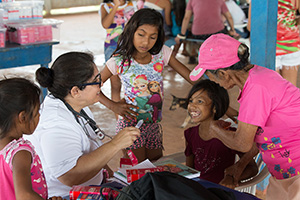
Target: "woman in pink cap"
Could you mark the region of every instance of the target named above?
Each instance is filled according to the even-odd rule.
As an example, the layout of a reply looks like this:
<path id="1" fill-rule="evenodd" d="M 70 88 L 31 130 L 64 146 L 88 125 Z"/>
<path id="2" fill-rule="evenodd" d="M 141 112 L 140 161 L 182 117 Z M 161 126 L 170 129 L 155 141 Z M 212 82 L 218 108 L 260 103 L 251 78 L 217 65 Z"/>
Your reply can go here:
<path id="1" fill-rule="evenodd" d="M 300 152 L 299 148 L 300 142 L 300 93 L 299 89 L 288 81 L 284 79 L 275 71 L 259 66 L 250 64 L 248 60 L 249 54 L 248 47 L 229 36 L 222 34 L 217 34 L 210 37 L 204 42 L 199 51 L 199 63 L 191 73 L 190 78 L 194 81 L 200 78 L 205 72 L 210 79 L 218 83 L 226 89 L 232 88 L 235 86 L 239 87 L 240 93 L 238 100 L 240 104 L 238 119 L 238 127 L 236 131 L 232 131 L 224 130 L 215 123 L 211 124 L 211 133 L 214 137 L 219 139 L 227 146 L 233 149 L 243 152 L 250 151 L 254 141 L 261 152 L 264 161 L 272 175 L 270 179 L 266 198 L 274 200 L 291 199 L 300 199 Z"/>

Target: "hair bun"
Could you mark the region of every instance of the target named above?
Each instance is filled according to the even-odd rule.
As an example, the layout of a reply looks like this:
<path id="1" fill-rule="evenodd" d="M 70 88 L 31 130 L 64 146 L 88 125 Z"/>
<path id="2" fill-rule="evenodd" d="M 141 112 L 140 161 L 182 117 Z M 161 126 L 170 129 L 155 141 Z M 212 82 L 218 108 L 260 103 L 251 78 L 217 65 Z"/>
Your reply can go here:
<path id="1" fill-rule="evenodd" d="M 48 88 L 52 86 L 53 82 L 54 73 L 52 69 L 44 67 L 39 68 L 36 72 L 36 79 L 39 84 L 43 87 Z"/>
<path id="2" fill-rule="evenodd" d="M 239 47 L 238 50 L 238 56 L 243 63 L 248 62 L 249 56 L 249 48 L 247 47 L 248 46 L 242 43 Z"/>

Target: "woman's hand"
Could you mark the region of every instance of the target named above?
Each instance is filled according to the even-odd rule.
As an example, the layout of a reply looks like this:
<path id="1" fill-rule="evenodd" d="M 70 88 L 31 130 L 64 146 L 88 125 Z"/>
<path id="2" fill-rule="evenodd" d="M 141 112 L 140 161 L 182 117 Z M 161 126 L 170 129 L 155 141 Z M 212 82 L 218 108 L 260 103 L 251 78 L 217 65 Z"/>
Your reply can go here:
<path id="1" fill-rule="evenodd" d="M 233 189 L 239 185 L 235 182 L 235 181 L 234 177 L 229 175 L 225 175 L 223 179 L 219 184 L 229 188 Z"/>
<path id="2" fill-rule="evenodd" d="M 112 111 L 117 114 L 123 117 L 124 119 L 129 120 L 135 120 L 138 113 L 132 110 L 134 109 L 138 109 L 138 107 L 133 105 L 129 104 L 126 103 L 125 99 L 123 99 L 118 102 L 115 102 L 114 106 L 112 107 Z"/>
<path id="3" fill-rule="evenodd" d="M 128 147 L 132 145 L 135 140 L 140 136 L 140 130 L 138 128 L 132 127 L 127 127 L 123 129 L 110 141 L 113 143 L 113 144 L 118 146 L 118 148 L 123 149 Z"/>
<path id="4" fill-rule="evenodd" d="M 244 168 L 244 167 L 242 168 L 236 163 L 230 166 L 231 167 L 226 168 L 224 172 L 224 176 L 223 180 L 218 184 L 220 184 L 226 187 L 233 189 L 238 186 L 239 186 L 239 182 L 242 172 L 243 174 Z"/>

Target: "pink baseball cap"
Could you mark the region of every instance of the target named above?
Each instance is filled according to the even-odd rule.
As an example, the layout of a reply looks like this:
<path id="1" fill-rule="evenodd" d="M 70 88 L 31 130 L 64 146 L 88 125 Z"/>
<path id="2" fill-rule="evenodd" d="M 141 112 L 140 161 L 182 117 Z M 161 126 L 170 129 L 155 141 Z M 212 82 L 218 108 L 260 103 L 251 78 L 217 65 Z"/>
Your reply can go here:
<path id="1" fill-rule="evenodd" d="M 238 48 L 241 43 L 235 39 L 227 35 L 221 33 L 219 34 L 215 34 L 206 39 L 199 49 L 198 64 L 192 71 L 189 76 L 192 81 L 196 81 L 204 74 L 206 70 L 216 70 L 222 68 L 226 68 L 240 61 L 238 57 Z"/>

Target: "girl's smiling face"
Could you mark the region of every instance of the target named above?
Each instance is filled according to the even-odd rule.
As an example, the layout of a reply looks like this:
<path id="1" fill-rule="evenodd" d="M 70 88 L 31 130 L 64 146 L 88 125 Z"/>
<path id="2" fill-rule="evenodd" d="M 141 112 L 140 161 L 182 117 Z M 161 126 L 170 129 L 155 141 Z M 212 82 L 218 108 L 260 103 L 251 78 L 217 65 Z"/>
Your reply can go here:
<path id="1" fill-rule="evenodd" d="M 138 54 L 139 53 L 144 54 L 144 53 L 148 53 L 148 52 L 155 44 L 157 40 L 158 36 L 158 28 L 155 26 L 147 24 L 146 24 L 139 26 L 134 34 L 133 44 Z"/>
<path id="2" fill-rule="evenodd" d="M 212 101 L 209 97 L 207 93 L 207 92 L 202 89 L 198 91 L 193 94 L 189 101 L 188 107 L 188 111 L 193 121 L 193 122 L 197 123 L 202 122 L 208 120 L 212 120 L 213 118 L 212 105 Z"/>

